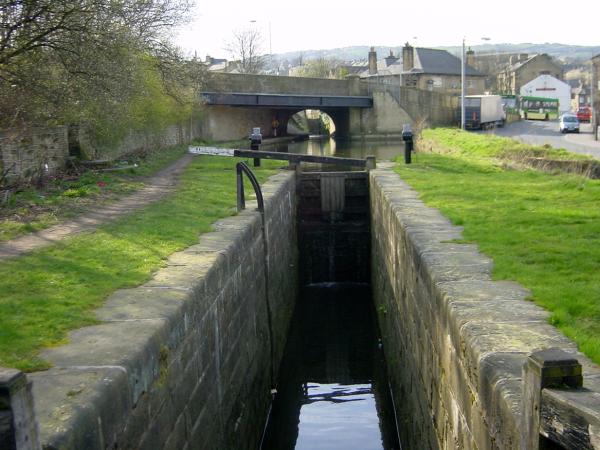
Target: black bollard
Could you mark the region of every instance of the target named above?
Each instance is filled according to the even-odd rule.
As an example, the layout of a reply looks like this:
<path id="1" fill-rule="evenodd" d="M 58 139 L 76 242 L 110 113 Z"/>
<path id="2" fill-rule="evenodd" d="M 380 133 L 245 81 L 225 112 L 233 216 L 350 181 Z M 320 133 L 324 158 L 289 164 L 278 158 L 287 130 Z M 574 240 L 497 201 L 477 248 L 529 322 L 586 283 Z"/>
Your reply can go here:
<path id="1" fill-rule="evenodd" d="M 259 127 L 254 127 L 251 134 L 249 138 L 250 142 L 250 149 L 256 151 L 260 150 L 260 145 L 262 142 L 262 136 L 261 131 Z M 253 158 L 253 167 L 260 167 L 260 158 Z"/>
<path id="2" fill-rule="evenodd" d="M 403 125 L 402 136 L 404 142 L 405 150 L 404 155 L 404 159 L 406 164 L 411 164 L 411 154 L 413 150 L 413 133 L 410 125 L 408 124 Z"/>

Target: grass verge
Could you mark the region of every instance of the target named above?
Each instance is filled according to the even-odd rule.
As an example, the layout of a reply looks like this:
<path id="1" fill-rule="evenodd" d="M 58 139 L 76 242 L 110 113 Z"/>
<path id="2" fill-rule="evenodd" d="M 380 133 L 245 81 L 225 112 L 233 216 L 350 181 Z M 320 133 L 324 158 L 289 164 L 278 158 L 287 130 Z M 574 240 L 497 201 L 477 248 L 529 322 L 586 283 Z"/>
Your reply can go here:
<path id="1" fill-rule="evenodd" d="M 496 138 L 449 130 L 434 130 L 426 134 L 432 141 L 447 133 L 449 137 L 440 140 L 439 146 L 457 148 L 445 154 L 420 153 L 412 165 L 397 164 L 396 169 L 402 178 L 417 190 L 425 203 L 438 209 L 454 223 L 464 227 L 464 241 L 478 243 L 482 252 L 494 259 L 494 279 L 515 280 L 531 290 L 531 299 L 551 312 L 551 322 L 578 344 L 580 349 L 600 365 L 600 260 L 597 249 L 600 245 L 600 181 L 568 174 L 552 175 L 533 170 L 510 170 L 502 166 L 496 158 L 498 150 L 493 150 Z"/>
<path id="2" fill-rule="evenodd" d="M 78 176 L 72 175 L 48 178 L 42 187 L 24 187 L 11 195 L 0 210 L 0 242 L 9 240 L 24 234 L 41 230 L 73 217 L 92 207 L 111 202 L 142 187 L 144 179 L 176 161 L 185 153 L 187 146 L 177 146 L 150 153 L 146 157 L 131 160 L 138 165 L 122 172 L 112 172 L 88 171 Z"/>
<path id="3" fill-rule="evenodd" d="M 590 160 L 591 156 L 572 153 L 564 149 L 556 149 L 548 145 L 533 145 L 520 142 L 510 138 L 487 134 L 478 134 L 457 129 L 439 128 L 422 130 L 420 149 L 426 151 L 437 153 L 447 153 L 458 156 L 467 156 L 471 158 L 492 158 L 518 160 L 528 157 L 575 161 Z"/>
<path id="4" fill-rule="evenodd" d="M 0 366 L 16 367 L 27 372 L 47 368 L 47 363 L 37 356 L 41 348 L 63 343 L 70 330 L 95 323 L 93 310 L 102 304 L 103 300 L 117 289 L 137 286 L 151 278 L 151 274 L 161 266 L 169 255 L 197 242 L 198 234 L 212 230 L 211 224 L 220 218 L 235 214 L 236 199 L 235 164 L 234 159 L 203 156 L 195 159 L 183 174 L 180 186 L 173 194 L 112 224 L 102 226 L 94 233 L 76 236 L 51 247 L 0 264 L 0 347 Z M 280 163 L 263 160 L 263 167 L 253 169 L 261 182 L 274 172 Z"/>

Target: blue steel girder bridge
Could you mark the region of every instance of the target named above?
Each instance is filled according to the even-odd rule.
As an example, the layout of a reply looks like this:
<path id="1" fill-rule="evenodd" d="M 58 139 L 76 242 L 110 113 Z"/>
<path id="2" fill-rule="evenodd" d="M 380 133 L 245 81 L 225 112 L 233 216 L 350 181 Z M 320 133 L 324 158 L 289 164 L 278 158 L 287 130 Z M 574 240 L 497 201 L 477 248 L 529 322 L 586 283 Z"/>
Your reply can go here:
<path id="1" fill-rule="evenodd" d="M 443 123 L 445 118 L 453 118 L 452 103 L 446 96 L 426 91 L 365 82 L 354 76 L 343 80 L 279 76 L 216 73 L 211 74 L 200 95 L 206 107 L 202 123 L 203 136 L 217 141 L 246 138 L 252 127 L 260 127 L 265 136 L 271 136 L 273 119 L 277 119 L 280 125 L 279 130 L 285 132 L 289 118 L 299 111 L 310 109 L 323 111 L 333 119 L 337 136 L 350 137 L 370 135 L 398 135 L 404 123 L 412 123 L 415 119 L 425 116 L 435 123 Z"/>

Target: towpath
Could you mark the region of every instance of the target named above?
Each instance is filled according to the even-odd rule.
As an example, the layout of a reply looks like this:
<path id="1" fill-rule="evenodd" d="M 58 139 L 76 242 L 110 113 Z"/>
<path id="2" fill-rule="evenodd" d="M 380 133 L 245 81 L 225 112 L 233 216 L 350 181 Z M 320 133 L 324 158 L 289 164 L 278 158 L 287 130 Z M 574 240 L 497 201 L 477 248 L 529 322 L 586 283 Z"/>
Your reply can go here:
<path id="1" fill-rule="evenodd" d="M 192 155 L 187 154 L 171 165 L 161 170 L 153 176 L 147 179 L 143 188 L 113 203 L 83 214 L 75 219 L 61 223 L 40 231 L 22 236 L 0 244 L 0 261 L 15 257 L 34 250 L 49 246 L 66 238 L 80 233 L 92 231 L 102 224 L 115 220 L 120 217 L 137 209 L 157 201 L 173 190 L 179 182 L 181 174 L 185 168 L 193 159 Z"/>

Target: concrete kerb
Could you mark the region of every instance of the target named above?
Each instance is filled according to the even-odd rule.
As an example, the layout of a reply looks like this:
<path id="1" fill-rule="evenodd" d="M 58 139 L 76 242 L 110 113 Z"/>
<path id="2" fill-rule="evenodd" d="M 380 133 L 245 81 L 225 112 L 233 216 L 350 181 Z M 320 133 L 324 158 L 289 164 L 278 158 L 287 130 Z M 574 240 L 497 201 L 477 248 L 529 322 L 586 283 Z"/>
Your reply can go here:
<path id="1" fill-rule="evenodd" d="M 206 293 L 206 279 L 222 277 L 232 258 L 239 258 L 239 252 L 232 251 L 243 243 L 260 225 L 260 214 L 252 209 L 247 209 L 236 216 L 219 220 L 215 225 L 215 231 L 201 236 L 198 244 L 171 256 L 164 267 L 157 272 L 152 280 L 137 288 L 120 290 L 111 295 L 95 315 L 102 323 L 70 332 L 68 345 L 45 350 L 41 355 L 55 366 L 51 370 L 28 375 L 34 382 L 34 394 L 43 443 L 60 448 L 85 442 L 85 448 L 93 449 L 111 445 L 111 437 L 115 438 L 129 411 L 160 375 L 166 348 L 174 348 L 183 338 L 192 315 L 206 314 L 211 305 L 203 304 Z M 266 205 L 270 207 L 269 199 L 278 192 L 281 186 L 275 187 L 294 173 L 274 175 L 264 186 Z"/>

